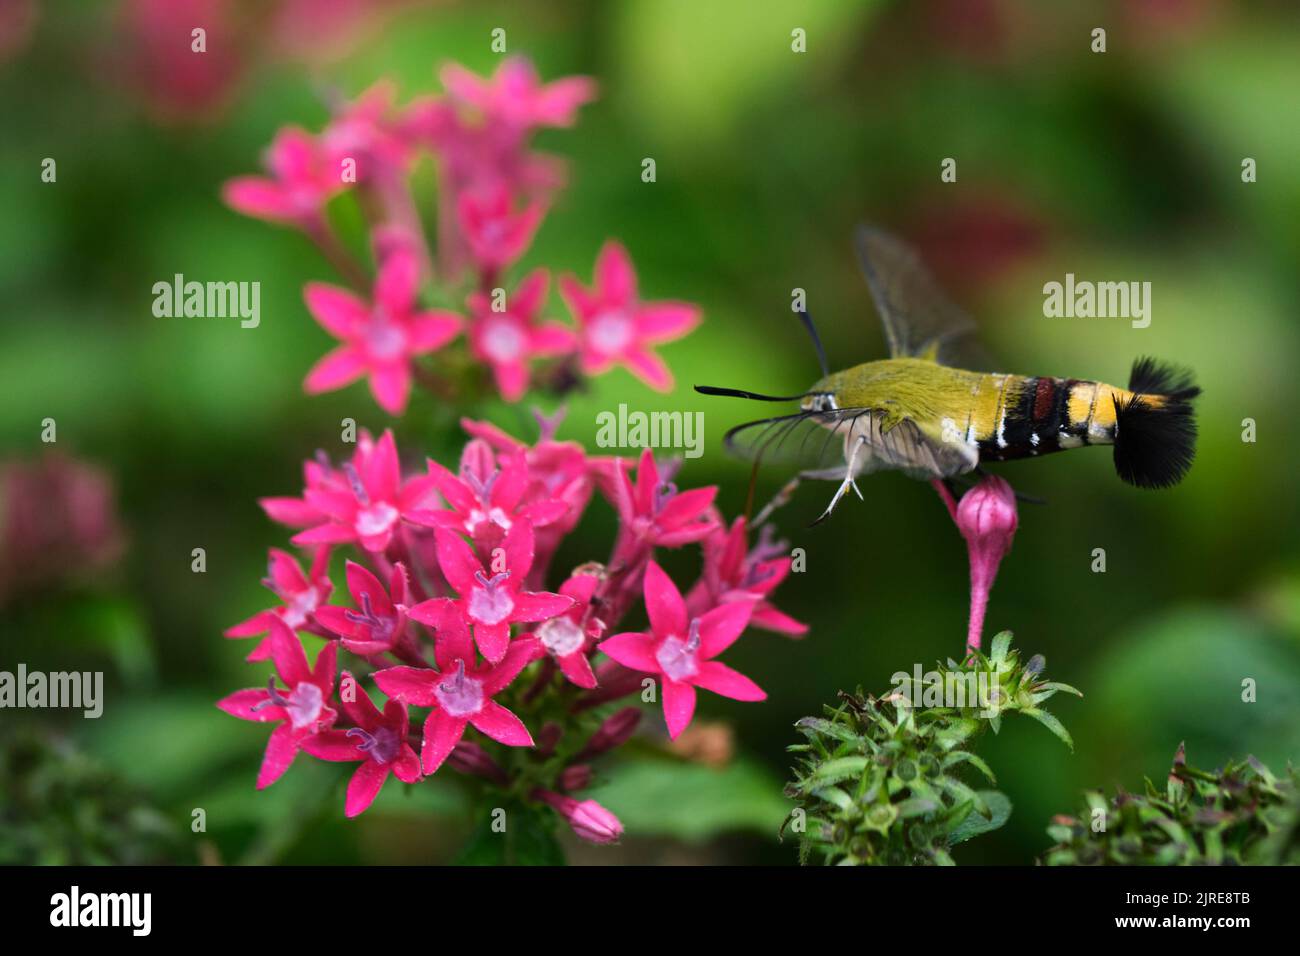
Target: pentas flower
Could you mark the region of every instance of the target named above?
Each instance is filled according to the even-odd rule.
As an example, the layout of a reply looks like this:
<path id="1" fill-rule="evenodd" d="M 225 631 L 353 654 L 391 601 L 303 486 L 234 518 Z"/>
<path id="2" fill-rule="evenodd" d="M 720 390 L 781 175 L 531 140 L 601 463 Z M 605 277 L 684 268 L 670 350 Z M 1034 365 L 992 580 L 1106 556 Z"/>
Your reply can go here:
<path id="1" fill-rule="evenodd" d="M 353 775 L 346 792 L 345 816 L 355 817 L 369 807 L 390 775 L 395 775 L 404 783 L 416 783 L 421 777 L 420 760 L 407 741 L 409 718 L 406 705 L 398 700 L 388 700 L 382 714 L 348 671 L 343 671 L 344 683 L 356 689 L 355 701 L 341 701 L 342 710 L 357 725 L 348 729 L 328 729 L 302 740 L 301 749 L 321 759 L 332 761 L 359 761 L 360 765 Z"/>
<path id="2" fill-rule="evenodd" d="M 970 569 L 971 600 L 967 647 L 972 650 L 979 650 L 982 640 L 982 630 L 990 592 L 1002 559 L 1010 550 L 1018 524 L 1018 515 L 1014 490 L 1003 478 L 988 474 L 955 503 L 943 482 L 933 482 L 967 544 Z"/>
<path id="3" fill-rule="evenodd" d="M 412 512 L 409 517 L 412 522 L 431 527 L 462 531 L 474 540 L 481 553 L 488 554 L 519 518 L 526 519 L 534 528 L 552 523 L 562 517 L 570 505 L 557 498 L 536 500 L 524 505 L 524 497 L 530 485 L 529 468 L 521 452 L 502 456 L 500 466 L 490 447 L 484 442 L 476 440 L 468 443 L 461 460 L 460 478 L 433 460 L 428 461 L 429 474 L 435 477 L 438 491 L 451 507 L 445 510 Z"/>
<path id="4" fill-rule="evenodd" d="M 345 188 L 341 166 L 335 164 L 317 139 L 301 128 L 290 126 L 277 133 L 267 153 L 266 162 L 270 177 L 238 177 L 226 183 L 223 189 L 223 198 L 230 207 L 246 215 L 274 222 L 303 226 L 319 217 L 322 209 L 328 200 Z"/>
<path id="5" fill-rule="evenodd" d="M 356 562 L 347 561 L 346 575 L 349 592 L 357 607 L 351 608 L 329 605 L 316 610 L 316 619 L 321 626 L 340 636 L 344 648 L 360 656 L 371 657 L 387 653 L 394 653 L 406 660 L 421 661 L 420 656 L 408 632 L 405 607 L 410 601 L 407 569 L 400 563 L 394 564 L 389 578 L 391 594 L 374 574 Z"/>
<path id="6" fill-rule="evenodd" d="M 597 682 L 587 652 L 592 640 L 601 637 L 603 623 L 588 614 L 590 602 L 599 584 L 599 578 L 590 574 L 574 573 L 560 588 L 560 594 L 571 599 L 575 603 L 568 610 L 542 623 L 534 632 L 541 645 L 554 660 L 567 679 L 576 686 L 586 689 L 594 688 Z"/>
<path id="7" fill-rule="evenodd" d="M 314 668 L 310 668 L 300 640 L 278 617 L 270 622 L 270 649 L 276 672 L 286 689 L 280 690 L 273 677 L 266 688 L 240 690 L 219 701 L 217 707 L 244 720 L 278 723 L 269 739 L 257 781 L 258 789 L 265 788 L 281 777 L 291 765 L 304 739 L 332 726 L 338 714 L 327 704 L 333 693 L 336 670 L 337 645 L 332 642 L 326 644 L 319 654 Z"/>
<path id="8" fill-rule="evenodd" d="M 689 333 L 700 321 L 700 311 L 696 306 L 681 302 L 640 302 L 637 296 L 637 279 L 627 252 L 619 242 L 609 241 L 602 248 L 596 262 L 593 288 L 584 288 L 572 275 L 560 278 L 560 291 L 580 327 L 582 372 L 589 375 L 601 374 L 620 363 L 651 387 L 661 391 L 670 391 L 674 380 L 667 367 L 651 346 L 671 341 Z"/>
<path id="9" fill-rule="evenodd" d="M 465 620 L 452 608 L 444 606 L 443 618 L 434 625 L 438 631 L 435 652 L 438 669 L 399 666 L 375 672 L 375 680 L 386 695 L 411 705 L 432 708 L 424 724 L 421 759 L 424 774 L 433 774 L 461 740 L 467 725 L 471 725 L 490 738 L 508 746 L 525 747 L 534 745 L 532 737 L 520 719 L 492 698 L 510 684 L 524 667 L 534 659 L 539 650 L 535 639 L 515 640 L 497 664 L 476 667 L 473 646 Z"/>
<path id="10" fill-rule="evenodd" d="M 651 449 L 643 450 L 638 464 L 635 485 L 628 475 L 626 463 L 622 458 L 612 460 L 612 472 L 609 476 L 610 492 L 624 530 L 636 540 L 649 546 L 674 548 L 704 539 L 719 526 L 712 513 L 712 506 L 717 490 L 716 485 L 681 492 L 673 482 L 662 480 Z"/>
<path id="11" fill-rule="evenodd" d="M 490 79 L 485 79 L 456 64 L 449 64 L 441 70 L 441 79 L 450 99 L 459 106 L 480 117 L 484 124 L 496 122 L 517 130 L 529 130 L 541 126 L 565 127 L 574 125 L 578 108 L 595 98 L 595 83 L 587 77 L 572 77 L 545 84 L 541 83 L 532 64 L 524 58 L 513 57 L 504 61 Z"/>
<path id="12" fill-rule="evenodd" d="M 660 676 L 664 713 L 670 738 L 675 738 L 690 724 L 695 708 L 697 686 L 735 700 L 760 701 L 767 696 L 753 681 L 714 659 L 736 641 L 749 622 L 753 602 L 739 601 L 724 604 L 699 617 L 690 618 L 679 590 L 657 563 L 650 561 L 644 577 L 644 595 L 651 628 L 649 633 L 623 633 L 612 636 L 598 646 L 611 659 L 630 669 Z"/>
<path id="13" fill-rule="evenodd" d="M 437 628 L 450 617 L 458 616 L 473 627 L 474 640 L 484 657 L 494 663 L 503 660 L 510 642 L 511 623 L 531 623 L 544 621 L 566 611 L 574 602 L 572 598 L 552 593 L 524 591 L 524 584 L 534 558 L 534 535 L 529 521 L 521 519 L 514 523 L 504 537 L 498 553 L 485 569 L 469 546 L 459 534 L 445 530 L 436 531 L 437 554 L 440 568 L 447 581 L 459 596 L 456 600 L 437 598 L 416 605 L 409 610 L 411 619 Z M 457 613 L 449 616 L 449 607 L 454 607 Z"/>
<path id="14" fill-rule="evenodd" d="M 290 527 L 303 528 L 318 524 L 327 520 L 328 516 L 317 507 L 309 503 L 305 496 L 298 498 L 284 496 L 259 498 L 258 503 L 272 520 Z M 317 459 L 305 461 L 303 466 L 304 486 L 307 492 L 330 489 L 340 490 L 347 487 L 345 478 L 334 469 L 322 451 L 317 451 Z M 373 445 L 373 440 L 363 431 L 358 442 L 358 450 Z"/>
<path id="15" fill-rule="evenodd" d="M 531 203 L 521 210 L 515 211 L 508 190 L 503 186 L 486 192 L 467 192 L 460 197 L 457 208 L 460 225 L 476 265 L 490 275 L 514 263 L 528 248 L 544 215 L 544 207 L 538 202 Z"/>
<path id="16" fill-rule="evenodd" d="M 809 627 L 774 607 L 766 598 L 789 574 L 792 564 L 785 542 L 774 542 L 770 524 L 762 528 L 759 541 L 751 550 L 748 545 L 748 527 L 744 517 L 735 520 L 729 530 L 718 527 L 702 542 L 704 566 L 701 578 L 687 596 L 687 605 L 693 613 L 701 613 L 718 604 L 736 600 L 755 601 L 751 622 L 753 626 L 795 637 L 803 636 Z"/>
<path id="17" fill-rule="evenodd" d="M 456 336 L 463 320 L 454 313 L 442 310 L 419 311 L 416 299 L 420 274 L 418 258 L 408 247 L 396 246 L 380 267 L 373 291 L 373 302 L 366 303 L 347 290 L 322 283 L 309 283 L 303 292 L 308 309 L 324 329 L 344 343 L 315 364 L 303 384 L 309 395 L 337 389 L 367 375 L 374 399 L 385 411 L 395 415 L 403 413 L 409 397 L 413 357 L 436 351 Z"/>
<path id="18" fill-rule="evenodd" d="M 514 292 L 506 297 L 504 309 L 496 311 L 493 297 L 480 291 L 471 293 L 467 300 L 472 322 L 469 333 L 472 354 L 491 367 L 496 385 L 506 401 L 518 401 L 526 391 L 529 380 L 529 363 L 536 358 L 562 355 L 572 350 L 576 341 L 572 330 L 557 322 L 537 322 L 537 316 L 546 299 L 549 276 L 545 269 L 537 269 L 527 275 Z"/>
<path id="19" fill-rule="evenodd" d="M 319 136 L 320 146 L 335 166 L 342 171 L 344 160 L 355 161 L 357 182 L 368 183 L 379 177 L 403 173 L 410 164 L 413 157 L 411 146 L 399 130 L 395 98 L 396 86 L 390 81 L 379 81 L 341 108 Z"/>
<path id="20" fill-rule="evenodd" d="M 321 546 L 316 552 L 309 572 L 305 574 L 298 562 L 293 556 L 280 549 L 269 549 L 268 576 L 261 582 L 283 602 L 282 606 L 259 612 L 246 620 L 227 629 L 223 634 L 229 638 L 243 638 L 267 634 L 274 619 L 282 620 L 292 631 L 310 626 L 316 612 L 328 597 L 333 587 L 328 575 L 330 548 Z M 257 661 L 268 659 L 271 655 L 270 637 L 259 642 L 246 660 Z"/>
<path id="21" fill-rule="evenodd" d="M 368 449 L 359 446 L 352 462 L 341 467 L 347 482 L 346 490 L 334 487 L 308 488 L 304 499 L 323 513 L 329 520 L 296 535 L 291 539 L 296 545 L 308 545 L 353 542 L 370 552 L 381 553 L 386 549 L 401 519 L 409 512 L 428 507 L 435 492 L 434 479 L 426 475 L 403 481 L 392 431 L 385 431 L 380 440 Z"/>

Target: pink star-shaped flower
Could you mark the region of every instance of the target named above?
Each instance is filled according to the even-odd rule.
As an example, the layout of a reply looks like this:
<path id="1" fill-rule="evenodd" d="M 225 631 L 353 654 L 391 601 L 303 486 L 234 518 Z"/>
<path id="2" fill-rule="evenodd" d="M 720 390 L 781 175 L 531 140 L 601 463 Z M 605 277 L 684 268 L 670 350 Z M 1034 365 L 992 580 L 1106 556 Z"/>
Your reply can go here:
<path id="1" fill-rule="evenodd" d="M 434 460 L 428 460 L 429 473 L 436 478 L 438 491 L 451 506 L 449 510 L 411 512 L 409 517 L 412 522 L 430 527 L 460 530 L 469 535 L 482 553 L 488 553 L 520 517 L 525 518 L 536 528 L 550 524 L 563 516 L 569 507 L 568 502 L 553 498 L 536 500 L 524 505 L 524 497 L 531 483 L 527 461 L 522 453 L 503 455 L 499 466 L 489 446 L 476 439 L 468 443 L 462 456 L 459 478 Z"/>
<path id="2" fill-rule="evenodd" d="M 272 520 L 290 527 L 305 528 L 327 520 L 327 515 L 309 503 L 305 496 L 297 498 L 286 496 L 259 498 L 258 503 Z M 322 452 L 317 452 L 318 459 L 304 461 L 304 487 L 307 491 L 346 488 L 346 481 L 330 464 Z M 358 448 L 374 444 L 369 434 L 363 431 L 358 442 Z"/>
<path id="3" fill-rule="evenodd" d="M 750 550 L 748 546 L 748 530 L 745 518 L 736 518 L 729 530 L 718 527 L 703 541 L 704 567 L 700 580 L 687 596 L 687 604 L 693 613 L 701 613 L 719 604 L 737 600 L 756 601 L 751 621 L 754 626 L 795 637 L 802 637 L 809 627 L 777 609 L 767 598 L 790 572 L 792 562 L 785 543 L 772 541 L 770 525 L 763 526 L 759 543 Z"/>
<path id="4" fill-rule="evenodd" d="M 463 320 L 456 314 L 445 310 L 417 311 L 416 302 L 420 271 L 417 256 L 406 246 L 395 246 L 381 265 L 374 286 L 372 303 L 365 303 L 348 290 L 321 283 L 309 283 L 304 290 L 305 301 L 314 318 L 343 344 L 322 358 L 309 373 L 303 386 L 310 395 L 337 389 L 367 375 L 375 402 L 392 415 L 403 413 L 409 397 L 412 376 L 411 359 L 437 350 L 456 336 Z"/>
<path id="5" fill-rule="evenodd" d="M 545 301 L 549 277 L 545 269 L 537 269 L 527 275 L 512 294 L 506 297 L 503 311 L 493 311 L 494 298 L 482 292 L 472 292 L 467 301 L 472 321 L 469 332 L 470 344 L 474 356 L 491 367 L 498 389 L 506 401 L 518 401 L 525 393 L 529 379 L 529 362 L 535 358 L 561 355 L 573 350 L 576 340 L 572 330 L 558 322 L 537 323 L 537 315 Z"/>
<path id="6" fill-rule="evenodd" d="M 595 83 L 587 77 L 570 77 L 542 85 L 531 62 L 521 57 L 513 57 L 504 61 L 490 79 L 484 79 L 457 64 L 447 64 L 441 71 L 441 79 L 449 97 L 460 106 L 466 107 L 482 116 L 485 123 L 498 122 L 520 130 L 542 126 L 566 127 L 574 124 L 578 108 L 595 97 Z"/>
<path id="7" fill-rule="evenodd" d="M 454 605 L 464 619 L 472 625 L 475 642 L 485 658 L 494 663 L 502 660 L 510 646 L 510 624 L 541 622 L 564 612 L 574 603 L 572 598 L 553 593 L 524 591 L 524 586 L 534 558 L 534 536 L 531 524 L 525 518 L 514 522 L 490 562 L 490 570 L 485 570 L 465 540 L 457 533 L 442 529 L 435 531 L 438 561 L 444 577 L 459 596 L 456 600 L 438 598 L 415 605 L 408 614 L 414 620 L 437 628 L 447 617 L 447 605 Z"/>
<path id="8" fill-rule="evenodd" d="M 328 566 L 330 550 L 328 546 L 317 548 L 309 573 L 304 574 L 297 560 L 291 555 L 281 549 L 269 549 L 268 576 L 261 582 L 283 602 L 282 606 L 259 612 L 246 620 L 227 629 L 223 635 L 229 638 L 243 638 L 265 634 L 269 631 L 272 619 L 280 618 L 292 631 L 308 627 L 321 604 L 326 600 L 333 586 L 328 576 Z M 268 659 L 272 655 L 269 637 L 260 642 L 247 657 L 248 662 Z"/>
<path id="9" fill-rule="evenodd" d="M 753 602 L 738 601 L 721 605 L 699 617 L 690 618 L 680 592 L 668 576 L 654 561 L 647 565 L 644 584 L 645 601 L 651 627 L 651 633 L 623 633 L 612 636 L 599 645 L 599 649 L 616 662 L 631 669 L 660 676 L 664 713 L 670 737 L 675 739 L 690 722 L 695 708 L 697 686 L 735 700 L 758 702 L 767 696 L 753 681 L 714 659 L 738 638 L 748 624 Z"/>
<path id="10" fill-rule="evenodd" d="M 528 248 L 544 215 L 544 206 L 536 201 L 518 211 L 513 210 L 509 191 L 503 184 L 496 188 L 483 192 L 467 192 L 460 196 L 457 207 L 460 225 L 474 260 L 481 270 L 493 275 L 515 262 Z"/>
<path id="11" fill-rule="evenodd" d="M 593 288 L 587 290 L 572 275 L 560 277 L 560 291 L 580 327 L 582 371 L 589 376 L 601 374 L 620 363 L 653 388 L 662 391 L 671 391 L 674 377 L 651 346 L 674 340 L 688 334 L 700 321 L 700 308 L 687 303 L 670 301 L 643 303 L 638 300 L 636 275 L 626 251 L 620 243 L 610 240 L 602 247 L 596 262 Z"/>
<path id="12" fill-rule="evenodd" d="M 328 521 L 297 534 L 291 540 L 296 546 L 354 542 L 370 552 L 381 553 L 386 549 L 401 519 L 411 511 L 428 507 L 435 492 L 434 480 L 426 475 L 402 481 L 396 447 L 391 431 L 387 429 L 378 442 L 368 449 L 359 446 L 352 463 L 345 464 L 342 469 L 347 479 L 347 490 L 331 487 L 308 488 L 304 499 L 327 517 Z"/>
<path id="13" fill-rule="evenodd" d="M 444 603 L 441 619 L 436 625 L 438 631 L 435 653 L 438 669 L 400 666 L 379 671 L 374 675 L 377 684 L 390 697 L 414 706 L 433 708 L 424 723 L 421 759 L 424 774 L 432 774 L 438 769 L 462 737 L 468 723 L 490 738 L 508 746 L 533 746 L 532 736 L 517 716 L 492 698 L 510 684 L 524 667 L 540 653 L 537 642 L 531 639 L 515 640 L 497 664 L 476 667 L 468 625 L 457 609 Z"/>
<path id="14" fill-rule="evenodd" d="M 607 472 L 603 484 L 611 495 L 623 527 L 637 539 L 649 545 L 674 548 L 704 539 L 719 526 L 711 508 L 717 492 L 716 485 L 679 492 L 675 484 L 661 479 L 659 468 L 650 449 L 644 449 L 638 464 L 635 485 L 628 475 L 626 460 L 612 459 L 612 474 Z"/>
<path id="15" fill-rule="evenodd" d="M 271 177 L 245 176 L 229 180 L 223 188 L 223 198 L 230 207 L 246 215 L 275 222 L 303 225 L 317 218 L 326 202 L 345 187 L 341 167 L 333 163 L 317 139 L 301 128 L 292 126 L 279 130 L 267 152 L 266 163 Z"/>
<path id="16" fill-rule="evenodd" d="M 390 576 L 391 597 L 378 578 L 363 566 L 349 560 L 345 565 L 348 589 L 357 607 L 353 608 L 330 605 L 320 607 L 315 614 L 318 624 L 338 635 L 344 648 L 360 656 L 373 656 L 391 652 L 408 659 L 421 660 L 408 633 L 407 618 L 404 608 L 410 600 L 406 568 L 400 563 L 394 564 Z"/>
<path id="17" fill-rule="evenodd" d="M 333 642 L 327 643 L 318 656 L 314 670 L 310 668 L 299 638 L 277 617 L 270 624 L 270 645 L 276 671 L 286 689 L 277 689 L 274 677 L 264 689 L 254 688 L 237 691 L 218 702 L 218 708 L 244 720 L 278 723 L 269 739 L 257 781 L 258 789 L 265 788 L 280 778 L 292 763 L 303 740 L 332 725 L 338 714 L 328 705 L 335 682 L 337 645 Z"/>
<path id="18" fill-rule="evenodd" d="M 387 701 L 381 714 L 369 696 L 348 672 L 343 671 L 344 681 L 354 687 L 357 695 L 355 701 L 342 700 L 341 708 L 357 726 L 349 729 L 328 729 L 304 739 L 300 747 L 317 758 L 332 761 L 359 761 L 360 765 L 352 777 L 346 792 L 345 811 L 347 817 L 355 817 L 369 807 L 390 775 L 395 775 L 404 783 L 416 783 L 421 777 L 420 760 L 408 742 L 409 718 L 406 704 L 394 699 Z"/>
<path id="19" fill-rule="evenodd" d="M 545 651 L 549 653 L 569 681 L 579 687 L 586 689 L 594 688 L 597 683 L 587 652 L 593 639 L 598 639 L 604 627 L 594 616 L 584 624 L 590 602 L 600 581 L 595 575 L 575 573 L 561 585 L 559 593 L 575 601 L 569 610 L 542 623 L 534 632 Z"/>

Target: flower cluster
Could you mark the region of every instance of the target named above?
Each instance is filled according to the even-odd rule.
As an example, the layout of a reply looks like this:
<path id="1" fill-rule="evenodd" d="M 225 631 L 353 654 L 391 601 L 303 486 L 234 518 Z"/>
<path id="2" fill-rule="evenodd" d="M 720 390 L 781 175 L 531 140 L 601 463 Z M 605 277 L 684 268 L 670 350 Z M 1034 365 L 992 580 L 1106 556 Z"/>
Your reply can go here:
<path id="1" fill-rule="evenodd" d="M 240 690 L 218 703 L 230 715 L 274 725 L 257 783 L 263 788 L 281 777 L 301 750 L 320 759 L 358 763 L 345 800 L 349 817 L 366 810 L 390 775 L 411 784 L 445 767 L 559 813 L 580 837 L 600 843 L 618 838 L 622 825 L 606 808 L 574 796 L 593 781 L 592 760 L 624 743 L 636 729 L 641 710 L 617 702 L 631 694 L 661 701 L 669 735 L 676 739 L 691 722 L 699 689 L 746 702 L 765 698 L 757 684 L 718 660 L 750 625 L 798 637 L 806 628 L 770 604 L 772 591 L 790 570 L 790 559 L 768 533 L 751 549 L 744 520 L 726 526 L 714 503 L 715 487 L 678 490 L 671 465 L 659 464 L 647 450 L 634 466 L 622 458 L 590 458 L 578 444 L 554 439 L 557 420 L 541 421 L 541 437 L 531 447 L 486 423 L 465 421 L 469 438 L 455 472 L 434 462 L 403 470 L 393 436 L 362 433 L 349 460 L 336 465 L 321 455 L 305 464 L 302 495 L 261 500 L 270 518 L 297 530 L 290 541 L 306 551 L 307 569 L 287 551 L 272 549 L 266 583 L 278 603 L 227 630 L 227 637 L 259 639 L 248 660 L 271 660 L 275 673 L 266 687 Z M 606 563 L 587 562 L 554 579 L 549 573 L 558 548 L 598 491 L 619 517 L 616 540 Z M 656 560 L 659 551 L 700 544 L 704 568 L 685 596 Z M 345 600 L 331 604 L 330 562 L 340 549 L 347 549 Z M 640 629 L 619 627 L 643 603 L 648 624 Z M 326 642 L 311 666 L 302 641 L 309 635 Z M 381 708 L 361 684 L 368 679 L 387 698 Z M 411 707 L 425 712 L 420 731 L 411 733 Z M 337 671 L 341 651 L 356 659 L 351 669 Z"/>
<path id="2" fill-rule="evenodd" d="M 683 302 L 642 302 L 633 265 L 623 245 L 611 239 L 600 249 L 590 287 L 569 274 L 559 278 L 559 291 L 577 325 L 546 318 L 551 273 L 540 267 L 512 281 L 507 274 L 529 248 L 566 175 L 560 160 L 532 149 L 533 134 L 545 127 L 572 127 L 579 108 L 595 96 L 594 82 L 578 76 L 542 85 L 528 60 L 507 59 L 489 80 L 452 64 L 442 70 L 445 93 L 399 107 L 391 84 L 378 83 L 352 102 L 340 104 L 326 128 L 317 134 L 292 126 L 278 132 L 266 156 L 267 175 L 234 178 L 224 186 L 225 202 L 241 213 L 297 228 L 317 243 L 351 287 L 309 283 L 304 292 L 307 310 L 340 344 L 310 370 L 303 387 L 312 394 L 339 388 L 365 377 L 379 406 L 394 416 L 404 412 L 414 381 L 445 396 L 459 390 L 451 378 L 459 366 L 443 355 L 427 361 L 463 334 L 472 360 L 489 369 L 496 389 L 506 401 L 519 401 L 537 375 L 538 359 L 548 362 L 539 383 L 561 393 L 583 376 L 599 375 L 619 364 L 656 389 L 669 390 L 673 377 L 653 347 L 685 335 L 700 322 L 699 308 Z M 369 224 L 374 277 L 340 239 L 326 214 L 326 206 L 342 192 L 352 192 Z M 436 258 L 424 231 L 410 181 L 413 166 L 423 154 L 433 155 L 440 174 Z M 449 308 L 426 308 L 420 292 L 432 290 Z"/>

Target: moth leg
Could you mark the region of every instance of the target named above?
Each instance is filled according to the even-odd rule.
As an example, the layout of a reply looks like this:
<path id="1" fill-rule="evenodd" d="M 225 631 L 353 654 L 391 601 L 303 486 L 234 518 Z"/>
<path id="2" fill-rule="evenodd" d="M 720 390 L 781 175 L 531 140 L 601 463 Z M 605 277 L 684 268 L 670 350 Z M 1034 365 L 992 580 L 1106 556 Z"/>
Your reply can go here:
<path id="1" fill-rule="evenodd" d="M 820 523 L 831 514 L 834 508 L 851 487 L 860 500 L 865 500 L 855 481 L 855 471 L 857 454 L 866 442 L 865 436 L 859 436 L 854 444 L 844 471 L 844 478 L 832 499 L 825 510 L 810 526 L 814 526 Z"/>

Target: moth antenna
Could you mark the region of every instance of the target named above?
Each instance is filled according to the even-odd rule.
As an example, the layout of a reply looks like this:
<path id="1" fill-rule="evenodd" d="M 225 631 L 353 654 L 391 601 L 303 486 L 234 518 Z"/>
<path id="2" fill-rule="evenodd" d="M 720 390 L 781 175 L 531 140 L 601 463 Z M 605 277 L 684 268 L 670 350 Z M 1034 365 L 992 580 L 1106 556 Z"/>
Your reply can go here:
<path id="1" fill-rule="evenodd" d="M 777 402 L 799 400 L 807 397 L 808 393 L 785 396 L 773 396 L 744 390 L 717 386 L 697 385 L 693 388 L 698 393 L 708 395 L 743 398 L 753 400 Z"/>
<path id="2" fill-rule="evenodd" d="M 797 314 L 813 342 L 817 355 L 823 378 L 829 375 L 829 370 L 824 348 L 810 314 L 805 310 L 800 310 Z"/>

